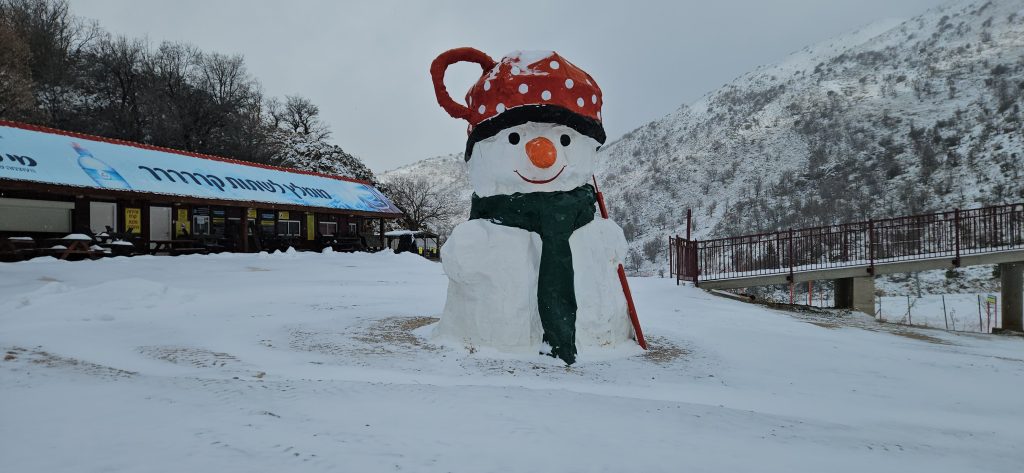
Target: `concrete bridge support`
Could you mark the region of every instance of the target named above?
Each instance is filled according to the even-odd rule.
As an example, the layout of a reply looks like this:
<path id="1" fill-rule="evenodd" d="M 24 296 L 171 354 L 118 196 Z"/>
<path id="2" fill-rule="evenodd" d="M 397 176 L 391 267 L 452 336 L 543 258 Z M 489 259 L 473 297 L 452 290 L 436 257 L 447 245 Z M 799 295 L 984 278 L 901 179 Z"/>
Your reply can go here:
<path id="1" fill-rule="evenodd" d="M 1001 312 L 1003 320 L 1002 326 L 1004 330 L 1024 331 L 1024 262 L 999 264 L 1001 284 Z"/>
<path id="2" fill-rule="evenodd" d="M 835 308 L 848 308 L 862 312 L 866 314 L 874 316 L 875 312 L 874 297 L 875 288 L 874 277 L 870 276 L 845 278 L 835 280 Z"/>

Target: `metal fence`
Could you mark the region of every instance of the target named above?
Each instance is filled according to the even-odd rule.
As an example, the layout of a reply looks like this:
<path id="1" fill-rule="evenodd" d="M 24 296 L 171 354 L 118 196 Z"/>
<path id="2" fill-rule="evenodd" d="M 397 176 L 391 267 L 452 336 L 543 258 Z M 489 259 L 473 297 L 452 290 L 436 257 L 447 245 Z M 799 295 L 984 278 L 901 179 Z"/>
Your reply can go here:
<path id="1" fill-rule="evenodd" d="M 875 264 L 942 257 L 953 257 L 955 266 L 962 255 L 1024 248 L 1024 203 L 1018 203 L 980 208 L 883 219 L 699 241 L 676 237 L 669 237 L 670 272 L 679 281 L 717 280 L 761 275 L 788 274 L 799 271 L 857 266 L 867 266 L 870 273 Z"/>

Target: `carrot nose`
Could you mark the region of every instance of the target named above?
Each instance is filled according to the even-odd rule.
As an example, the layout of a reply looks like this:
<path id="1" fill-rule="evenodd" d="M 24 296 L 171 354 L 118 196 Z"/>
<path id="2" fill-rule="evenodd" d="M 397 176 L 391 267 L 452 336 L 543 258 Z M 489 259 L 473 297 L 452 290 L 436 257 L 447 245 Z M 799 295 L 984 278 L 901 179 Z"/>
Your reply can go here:
<path id="1" fill-rule="evenodd" d="M 555 163 L 557 156 L 557 151 L 553 143 L 546 138 L 542 137 L 531 139 L 525 146 L 526 152 L 531 162 L 536 166 L 540 168 L 549 168 Z"/>

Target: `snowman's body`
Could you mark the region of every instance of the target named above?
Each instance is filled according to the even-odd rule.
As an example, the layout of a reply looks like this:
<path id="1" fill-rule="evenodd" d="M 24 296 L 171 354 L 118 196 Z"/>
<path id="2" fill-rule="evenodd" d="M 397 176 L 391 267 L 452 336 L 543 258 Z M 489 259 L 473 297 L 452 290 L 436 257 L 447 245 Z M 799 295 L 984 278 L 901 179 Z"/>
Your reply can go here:
<path id="1" fill-rule="evenodd" d="M 473 219 L 457 226 L 441 250 L 443 266 L 450 281 L 443 315 L 435 333 L 437 337 L 475 347 L 491 347 L 502 351 L 527 352 L 541 350 L 543 330 L 538 305 L 538 279 L 543 241 L 537 233 L 484 219 Z M 598 142 L 564 125 L 528 122 L 504 130 L 475 144 L 469 167 L 470 179 L 476 194 L 480 197 L 574 190 L 589 183 L 596 168 Z M 621 229 L 613 221 L 598 217 L 572 232 L 569 238 L 576 305 L 576 345 L 582 354 L 590 347 L 610 346 L 630 339 L 631 327 L 617 269 L 624 258 L 626 243 Z"/>

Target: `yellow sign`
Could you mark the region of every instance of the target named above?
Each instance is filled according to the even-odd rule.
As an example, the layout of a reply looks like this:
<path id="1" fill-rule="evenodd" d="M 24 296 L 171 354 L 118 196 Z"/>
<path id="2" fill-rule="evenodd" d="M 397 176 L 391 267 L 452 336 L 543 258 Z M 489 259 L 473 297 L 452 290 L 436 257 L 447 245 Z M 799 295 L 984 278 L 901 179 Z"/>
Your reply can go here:
<path id="1" fill-rule="evenodd" d="M 182 236 L 186 232 L 190 232 L 190 221 L 188 216 L 189 212 L 187 208 L 179 208 L 177 211 L 177 219 L 174 232 L 176 236 Z"/>
<path id="2" fill-rule="evenodd" d="M 996 296 L 992 295 L 988 295 L 986 298 L 986 302 L 989 304 L 994 304 L 998 301 L 997 300 Z"/>
<path id="3" fill-rule="evenodd" d="M 307 213 L 306 217 L 307 231 L 307 240 L 311 241 L 315 239 L 315 214 L 311 213 Z"/>
<path id="4" fill-rule="evenodd" d="M 289 220 L 289 212 L 287 211 L 279 211 L 278 214 L 278 219 L 281 220 Z"/>
<path id="5" fill-rule="evenodd" d="M 247 209 L 247 215 L 248 219 L 253 220 L 257 218 L 257 209 L 253 209 L 249 208 L 251 209 Z"/>
<path id="6" fill-rule="evenodd" d="M 142 225 L 141 218 L 141 208 L 125 208 L 125 227 L 126 231 L 136 234 L 141 234 L 141 229 Z"/>

